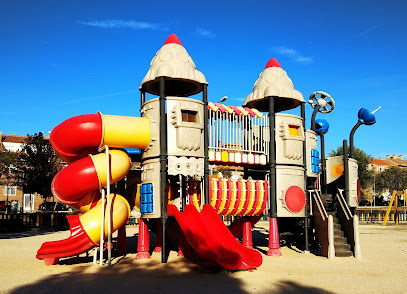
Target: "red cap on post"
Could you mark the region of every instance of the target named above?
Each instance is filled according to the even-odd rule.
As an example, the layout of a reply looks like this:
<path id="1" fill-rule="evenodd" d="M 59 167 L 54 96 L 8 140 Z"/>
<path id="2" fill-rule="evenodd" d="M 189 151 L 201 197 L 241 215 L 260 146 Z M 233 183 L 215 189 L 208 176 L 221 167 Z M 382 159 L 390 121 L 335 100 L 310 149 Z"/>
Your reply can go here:
<path id="1" fill-rule="evenodd" d="M 275 67 L 280 67 L 281 69 L 281 66 L 277 60 L 274 57 L 270 59 L 267 64 L 265 68 L 266 70 L 266 68 Z"/>
<path id="2" fill-rule="evenodd" d="M 183 46 L 181 42 L 177 36 L 178 35 L 172 34 L 167 38 L 167 39 L 164 44 L 164 45 L 169 44 L 178 44 L 182 46 Z"/>

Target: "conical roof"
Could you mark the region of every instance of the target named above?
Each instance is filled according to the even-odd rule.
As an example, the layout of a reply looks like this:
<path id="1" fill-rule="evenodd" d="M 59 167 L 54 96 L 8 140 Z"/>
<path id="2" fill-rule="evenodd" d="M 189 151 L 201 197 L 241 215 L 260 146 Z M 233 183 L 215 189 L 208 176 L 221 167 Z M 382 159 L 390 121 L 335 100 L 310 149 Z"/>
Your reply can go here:
<path id="1" fill-rule="evenodd" d="M 196 94 L 202 91 L 202 84 L 208 84 L 204 75 L 200 71 L 196 70 L 196 67 L 192 59 L 184 47 L 179 39 L 175 34 L 171 34 L 167 39 L 164 44 L 151 61 L 149 70 L 143 79 L 141 85 L 141 89 L 154 95 L 159 95 L 159 77 L 166 77 L 165 90 L 165 96 L 180 96 L 184 97 Z"/>
<path id="2" fill-rule="evenodd" d="M 275 100 L 275 111 L 277 112 L 294 108 L 298 106 L 301 102 L 305 102 L 301 93 L 293 88 L 294 86 L 291 80 L 275 58 L 271 58 L 255 83 L 253 88 L 253 92 L 248 95 L 245 100 L 244 106 L 252 108 L 256 108 L 261 111 L 265 112 L 269 111 L 268 97 L 273 97 Z"/>

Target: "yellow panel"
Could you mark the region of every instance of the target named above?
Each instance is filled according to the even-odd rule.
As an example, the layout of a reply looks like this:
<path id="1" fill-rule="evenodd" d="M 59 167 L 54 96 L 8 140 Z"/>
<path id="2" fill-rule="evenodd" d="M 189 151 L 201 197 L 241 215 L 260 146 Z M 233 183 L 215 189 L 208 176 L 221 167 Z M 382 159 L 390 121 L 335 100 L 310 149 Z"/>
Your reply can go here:
<path id="1" fill-rule="evenodd" d="M 228 162 L 229 159 L 229 155 L 227 151 L 222 151 L 221 154 L 221 158 L 222 162 Z"/>
<path id="2" fill-rule="evenodd" d="M 292 136 L 296 136 L 300 135 L 298 133 L 299 126 L 291 125 L 289 125 L 289 135 Z"/>
<path id="3" fill-rule="evenodd" d="M 332 173 L 333 177 L 338 177 L 342 175 L 344 171 L 344 165 L 342 164 L 340 165 L 333 165 L 332 169 Z"/>
<path id="4" fill-rule="evenodd" d="M 252 209 L 254 204 L 255 198 L 255 182 L 256 181 L 252 180 L 250 182 L 250 190 L 248 194 L 250 195 L 249 198 L 249 204 L 247 208 L 246 212 L 244 212 L 244 216 L 248 215 L 248 214 Z"/>

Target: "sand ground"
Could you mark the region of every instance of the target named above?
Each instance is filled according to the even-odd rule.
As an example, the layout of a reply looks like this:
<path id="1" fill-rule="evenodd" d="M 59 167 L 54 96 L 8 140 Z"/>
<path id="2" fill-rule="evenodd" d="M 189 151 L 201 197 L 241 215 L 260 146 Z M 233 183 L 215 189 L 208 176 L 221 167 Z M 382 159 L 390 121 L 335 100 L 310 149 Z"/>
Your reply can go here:
<path id="1" fill-rule="evenodd" d="M 0 236 L 0 293 L 158 293 L 324 293 L 407 293 L 407 224 L 382 226 L 377 224 L 360 225 L 362 252 L 363 257 L 360 261 L 350 257 L 331 260 L 311 254 L 306 254 L 295 248 L 281 247 L 282 257 L 268 257 L 264 255 L 267 251 L 267 224 L 258 224 L 253 236 L 255 247 L 263 253 L 263 263 L 257 270 L 252 271 L 228 272 L 223 270 L 213 271 L 202 268 L 182 257 L 177 257 L 177 252 L 171 252 L 167 263 L 162 265 L 160 253 L 154 253 L 151 259 L 135 260 L 137 227 L 129 227 L 127 231 L 129 252 L 126 256 L 113 258 L 112 267 L 94 265 L 91 257 L 84 254 L 78 257 L 60 260 L 60 264 L 46 267 L 43 261 L 35 259 L 36 252 L 43 242 L 63 239 L 69 236 L 69 231 L 53 232 L 38 231 L 22 233 L 5 233 Z"/>

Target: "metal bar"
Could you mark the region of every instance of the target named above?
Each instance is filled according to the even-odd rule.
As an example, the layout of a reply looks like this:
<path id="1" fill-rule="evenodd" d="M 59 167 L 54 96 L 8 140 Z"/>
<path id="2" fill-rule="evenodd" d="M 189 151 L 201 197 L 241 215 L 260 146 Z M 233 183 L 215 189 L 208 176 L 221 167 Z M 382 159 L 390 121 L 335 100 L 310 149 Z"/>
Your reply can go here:
<path id="1" fill-rule="evenodd" d="M 343 140 L 343 155 L 344 171 L 343 173 L 344 177 L 345 187 L 344 191 L 346 203 L 349 205 L 350 203 L 350 199 L 349 190 L 350 186 L 349 179 L 349 166 L 348 161 L 349 163 L 348 155 L 347 140 Z"/>
<path id="2" fill-rule="evenodd" d="M 361 121 L 358 121 L 352 129 L 350 134 L 349 141 L 350 147 L 349 145 L 350 151 L 350 158 L 355 158 L 354 143 L 354 136 L 355 132 L 362 123 Z"/>
<path id="3" fill-rule="evenodd" d="M 99 262 L 100 266 L 103 266 L 103 252 L 104 234 L 105 215 L 105 205 L 106 207 L 105 200 L 105 191 L 106 190 L 102 189 L 101 198 L 102 202 L 101 203 L 101 230 L 100 234 L 99 253 L 100 253 Z"/>
<path id="4" fill-rule="evenodd" d="M 268 97 L 269 101 L 269 126 L 270 124 L 269 133 L 270 138 L 269 147 L 270 151 L 269 162 L 270 186 L 270 209 L 269 214 L 271 218 L 277 218 L 277 206 L 276 197 L 277 193 L 276 180 L 276 156 L 275 133 L 275 114 L 274 97 Z"/>
<path id="5" fill-rule="evenodd" d="M 305 130 L 306 132 L 305 123 L 306 119 L 305 114 L 305 102 L 304 102 L 302 103 L 301 104 L 301 110 L 302 124 L 304 132 L 303 153 L 303 157 L 304 179 L 304 191 L 306 198 L 306 206 L 309 201 L 308 196 L 309 195 L 307 189 L 307 164 L 306 160 L 307 156 L 306 151 L 306 145 L 307 143 Z M 307 206 L 305 209 L 304 230 L 304 232 L 305 252 L 308 253 L 310 252 L 309 247 L 309 216 Z"/>
<path id="6" fill-rule="evenodd" d="M 106 197 L 107 203 L 107 234 L 108 240 L 107 244 L 108 248 L 107 247 L 108 255 L 108 265 L 110 268 L 111 264 L 111 252 L 112 232 L 112 227 L 111 229 L 112 221 L 111 219 L 112 215 L 112 208 L 110 194 L 110 159 L 109 148 L 106 144 L 105 146 L 106 160 L 106 189 L 107 199 Z"/>
<path id="7" fill-rule="evenodd" d="M 166 104 L 165 93 L 165 77 L 160 77 L 160 95 L 159 100 L 160 122 L 160 179 L 161 179 L 160 184 L 161 213 L 162 229 L 162 246 L 161 263 L 167 263 L 166 252 L 166 233 L 167 207 L 166 194 L 167 172 L 167 122 L 165 108 Z"/>
<path id="8" fill-rule="evenodd" d="M 209 204 L 209 168 L 208 147 L 208 121 L 207 112 L 208 111 L 204 111 L 204 176 L 203 180 L 204 184 L 204 204 Z M 207 108 L 208 103 L 207 98 L 207 85 L 203 83 L 203 97 L 204 109 L 206 110 Z"/>

